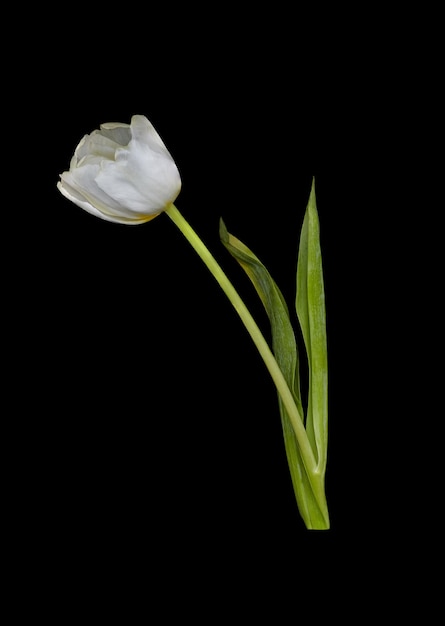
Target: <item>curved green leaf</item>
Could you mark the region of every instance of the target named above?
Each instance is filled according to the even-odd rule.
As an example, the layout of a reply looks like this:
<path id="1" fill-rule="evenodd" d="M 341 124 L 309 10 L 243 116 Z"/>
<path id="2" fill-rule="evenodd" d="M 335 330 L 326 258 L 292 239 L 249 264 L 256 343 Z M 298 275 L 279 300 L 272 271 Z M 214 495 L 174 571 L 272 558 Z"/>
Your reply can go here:
<path id="1" fill-rule="evenodd" d="M 297 347 L 294 332 L 290 320 L 288 307 L 280 290 L 266 268 L 254 253 L 238 239 L 228 232 L 222 219 L 220 219 L 220 239 L 227 249 L 239 263 L 251 280 L 265 308 L 271 324 L 272 338 L 272 347 L 275 357 L 292 392 L 300 415 L 304 415 L 301 399 L 299 372 L 299 363 Z"/>

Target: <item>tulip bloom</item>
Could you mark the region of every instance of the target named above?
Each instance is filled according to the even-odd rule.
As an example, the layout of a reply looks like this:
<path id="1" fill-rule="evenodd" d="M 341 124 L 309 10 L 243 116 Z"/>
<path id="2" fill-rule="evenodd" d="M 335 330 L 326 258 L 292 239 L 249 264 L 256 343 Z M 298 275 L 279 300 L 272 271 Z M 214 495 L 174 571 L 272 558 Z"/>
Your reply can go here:
<path id="1" fill-rule="evenodd" d="M 131 124 L 119 123 L 105 123 L 80 141 L 71 160 L 69 171 L 63 172 L 57 185 L 62 194 L 77 205 L 92 214 L 105 220 L 125 224 L 140 224 L 150 220 L 165 210 L 176 199 L 181 189 L 181 180 L 176 164 L 155 129 L 146 117 L 141 115 L 134 115 L 131 119 Z"/>

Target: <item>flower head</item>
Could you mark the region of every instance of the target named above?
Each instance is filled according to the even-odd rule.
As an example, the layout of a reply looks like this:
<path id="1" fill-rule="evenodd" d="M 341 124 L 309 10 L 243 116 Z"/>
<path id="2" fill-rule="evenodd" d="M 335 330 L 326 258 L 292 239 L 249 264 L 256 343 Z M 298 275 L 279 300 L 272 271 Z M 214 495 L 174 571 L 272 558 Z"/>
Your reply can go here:
<path id="1" fill-rule="evenodd" d="M 181 179 L 175 163 L 157 132 L 146 117 L 141 115 L 134 115 L 131 119 L 131 124 L 117 123 L 105 123 L 80 141 L 70 162 L 70 169 L 61 174 L 57 187 L 63 195 L 80 207 L 92 214 L 109 221 L 125 224 L 138 224 L 148 221 L 166 209 L 179 195 L 181 188 Z"/>

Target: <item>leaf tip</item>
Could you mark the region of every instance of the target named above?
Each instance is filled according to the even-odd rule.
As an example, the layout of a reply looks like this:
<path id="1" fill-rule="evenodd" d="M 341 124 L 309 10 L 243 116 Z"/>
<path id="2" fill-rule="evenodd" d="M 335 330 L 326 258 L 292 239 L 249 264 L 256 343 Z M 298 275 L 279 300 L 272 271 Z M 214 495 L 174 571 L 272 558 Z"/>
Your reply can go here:
<path id="1" fill-rule="evenodd" d="M 228 243 L 229 239 L 229 235 L 226 227 L 224 222 L 222 218 L 220 218 L 219 227 L 219 234 L 220 238 L 223 243 Z"/>

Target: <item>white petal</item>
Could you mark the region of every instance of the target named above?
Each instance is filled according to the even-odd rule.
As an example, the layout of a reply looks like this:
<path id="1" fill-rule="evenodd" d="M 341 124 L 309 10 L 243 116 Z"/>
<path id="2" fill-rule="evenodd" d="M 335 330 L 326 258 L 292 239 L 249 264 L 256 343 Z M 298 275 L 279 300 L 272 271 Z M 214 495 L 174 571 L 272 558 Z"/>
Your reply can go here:
<path id="1" fill-rule="evenodd" d="M 103 214 L 124 218 L 133 219 L 134 215 L 132 210 L 103 191 L 97 184 L 96 179 L 100 166 L 95 164 L 88 163 L 68 172 L 64 172 L 61 177 L 62 181 L 72 189 L 76 190 L 78 196 L 82 198 L 95 207 Z"/>
<path id="2" fill-rule="evenodd" d="M 132 141 L 144 144 L 154 151 L 167 155 L 171 158 L 171 157 L 163 141 L 149 120 L 145 116 L 139 115 L 134 115 L 131 119 L 131 129 Z"/>
<path id="3" fill-rule="evenodd" d="M 105 220 L 117 222 L 118 220 L 112 216 L 101 213 L 100 211 L 91 204 L 72 187 L 62 178 L 57 184 L 59 191 L 68 199 L 81 208 L 92 214 Z"/>
<path id="4" fill-rule="evenodd" d="M 99 173 L 96 178 L 97 184 L 104 192 L 135 212 L 140 213 L 157 213 L 163 210 L 177 198 L 181 188 L 181 180 L 175 164 L 172 160 L 135 143 L 130 150 L 118 151 L 116 163 L 103 162 Z"/>
<path id="5" fill-rule="evenodd" d="M 122 216 L 112 215 L 108 213 L 101 212 L 97 207 L 90 203 L 74 188 L 69 185 L 65 180 L 61 179 L 57 184 L 59 191 L 68 199 L 78 206 L 91 214 L 104 220 L 116 223 L 132 225 L 141 224 L 152 219 L 156 215 L 149 215 L 139 216 L 136 218 L 127 218 Z"/>
<path id="6" fill-rule="evenodd" d="M 86 137 L 82 149 L 82 154 L 89 154 L 102 157 L 110 160 L 114 160 L 115 153 L 118 148 L 121 148 L 121 145 L 115 141 L 102 135 L 100 131 L 95 131 Z"/>
<path id="7" fill-rule="evenodd" d="M 117 143 L 122 146 L 127 146 L 131 138 L 130 124 L 116 123 L 110 122 L 112 123 L 107 123 L 101 124 L 99 132 L 104 136 L 111 139 Z"/>
<path id="8" fill-rule="evenodd" d="M 76 148 L 70 164 L 70 168 L 74 167 L 77 162 L 87 153 L 84 148 L 85 144 L 88 139 L 89 135 L 84 135 L 83 137 L 78 144 Z"/>

